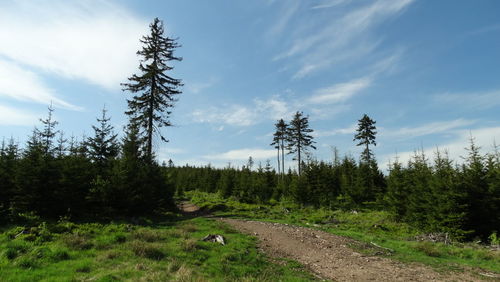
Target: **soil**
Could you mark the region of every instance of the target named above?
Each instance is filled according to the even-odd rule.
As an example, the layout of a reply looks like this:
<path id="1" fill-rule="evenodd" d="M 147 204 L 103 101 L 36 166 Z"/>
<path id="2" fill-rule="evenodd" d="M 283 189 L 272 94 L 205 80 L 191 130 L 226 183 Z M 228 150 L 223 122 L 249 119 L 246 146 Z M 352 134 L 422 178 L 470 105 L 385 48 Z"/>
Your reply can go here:
<path id="1" fill-rule="evenodd" d="M 257 237 L 259 241 L 259 248 L 271 257 L 292 259 L 299 262 L 320 278 L 335 281 L 481 281 L 482 277 L 489 280 L 500 281 L 500 277 L 495 274 L 487 273 L 480 274 L 474 270 L 462 272 L 451 272 L 441 273 L 425 265 L 414 263 L 408 264 L 399 262 L 380 256 L 363 254 L 354 250 L 352 247 L 367 245 L 354 240 L 313 229 L 284 224 L 225 218 L 217 219 L 230 225 L 238 231 Z M 182 203 L 180 208 L 190 214 L 200 212 L 197 207 L 188 203 Z M 379 254 L 387 252 L 384 248 L 379 248 Z"/>

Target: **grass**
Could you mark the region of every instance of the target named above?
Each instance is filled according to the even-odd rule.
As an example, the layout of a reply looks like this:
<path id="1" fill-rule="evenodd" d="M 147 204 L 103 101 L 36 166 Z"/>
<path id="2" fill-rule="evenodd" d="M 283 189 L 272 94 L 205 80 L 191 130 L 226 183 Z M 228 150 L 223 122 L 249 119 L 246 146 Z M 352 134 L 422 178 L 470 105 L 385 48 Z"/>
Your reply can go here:
<path id="1" fill-rule="evenodd" d="M 346 211 L 309 208 L 304 208 L 292 203 L 282 202 L 274 202 L 268 205 L 240 203 L 234 199 L 223 199 L 218 194 L 190 191 L 185 194 L 193 203 L 204 209 L 212 211 L 215 215 L 291 224 L 319 229 L 334 234 L 353 238 L 361 243 L 350 246 L 359 251 L 373 255 L 389 256 L 393 259 L 405 262 L 418 262 L 434 267 L 437 271 L 458 270 L 470 267 L 483 269 L 489 271 L 500 273 L 500 252 L 488 249 L 484 246 L 472 243 L 462 243 L 456 242 L 446 245 L 442 243 L 418 242 L 413 239 L 421 233 L 407 224 L 395 221 L 388 212 L 380 211 L 361 210 L 355 211 Z M 373 246 L 372 242 L 382 247 L 394 250 L 394 252 L 389 252 Z"/>
<path id="2" fill-rule="evenodd" d="M 263 254 L 257 251 L 255 238 L 239 233 L 222 223 L 206 218 L 183 219 L 170 217 L 166 219 L 151 220 L 139 225 L 124 223 L 77 223 L 67 222 L 41 223 L 29 228 L 16 226 L 2 227 L 0 235 L 0 276 L 2 281 L 68 281 L 79 280 L 106 281 L 138 280 L 151 281 L 307 281 L 315 279 L 294 261 L 274 263 Z M 222 234 L 226 239 L 227 245 L 223 246 L 219 244 L 200 241 L 206 234 Z M 29 234 L 22 234 L 16 237 L 23 230 L 29 230 Z"/>

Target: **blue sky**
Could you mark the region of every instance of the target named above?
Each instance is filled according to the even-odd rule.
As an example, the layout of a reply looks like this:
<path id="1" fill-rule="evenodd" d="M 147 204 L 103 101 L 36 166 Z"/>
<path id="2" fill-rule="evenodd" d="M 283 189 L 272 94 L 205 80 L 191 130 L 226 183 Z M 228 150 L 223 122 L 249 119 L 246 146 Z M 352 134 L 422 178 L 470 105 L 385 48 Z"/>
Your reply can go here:
<path id="1" fill-rule="evenodd" d="M 316 159 L 331 160 L 333 145 L 343 154 L 359 155 L 360 150 L 352 140 L 357 120 L 365 113 L 377 121 L 378 143 L 374 150 L 383 168 L 397 155 L 405 162 L 415 149 L 423 148 L 431 156 L 435 148 L 445 149 L 457 160 L 466 153 L 464 149 L 471 133 L 484 151 L 491 151 L 494 140 L 500 141 L 500 2 L 493 0 L 468 1 L 394 0 L 366 1 L 346 0 L 300 1 L 288 0 L 228 1 L 4 1 L 0 2 L 0 135 L 24 143 L 34 126 L 39 126 L 38 118 L 46 116 L 47 105 L 52 101 L 56 109 L 55 115 L 66 136 L 92 134 L 91 126 L 105 103 L 116 129 L 120 134 L 124 125 L 127 94 L 121 91 L 120 83 L 137 71 L 138 59 L 134 53 L 140 48 L 139 37 L 148 32 L 148 25 L 155 16 L 163 20 L 169 37 L 178 37 L 182 46 L 176 52 L 185 59 L 175 64 L 172 76 L 182 79 L 185 86 L 171 118 L 174 125 L 163 132 L 171 142 L 155 144 L 159 159 L 171 159 L 177 164 L 241 165 L 251 156 L 258 161 L 269 159 L 274 163 L 275 151 L 270 146 L 275 121 L 280 118 L 289 119 L 296 110 L 309 115 L 318 149 L 312 152 Z"/>

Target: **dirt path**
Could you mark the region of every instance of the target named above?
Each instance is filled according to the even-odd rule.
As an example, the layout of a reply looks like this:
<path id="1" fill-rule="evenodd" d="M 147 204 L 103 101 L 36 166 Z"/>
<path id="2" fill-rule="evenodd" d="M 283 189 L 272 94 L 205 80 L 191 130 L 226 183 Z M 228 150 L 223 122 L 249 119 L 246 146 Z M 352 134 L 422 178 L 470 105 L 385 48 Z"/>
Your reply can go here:
<path id="1" fill-rule="evenodd" d="M 225 218 L 220 218 L 219 220 L 228 224 L 242 232 L 259 238 L 259 247 L 267 254 L 273 257 L 283 257 L 292 259 L 300 262 L 320 277 L 337 281 L 480 281 L 479 277 L 470 273 L 439 273 L 428 267 L 417 264 L 405 264 L 381 257 L 364 255 L 354 251 L 348 246 L 361 244 L 354 240 L 313 229 L 283 224 Z M 196 206 L 184 203 L 182 207 L 189 209 L 189 213 L 196 213 L 198 210 Z"/>

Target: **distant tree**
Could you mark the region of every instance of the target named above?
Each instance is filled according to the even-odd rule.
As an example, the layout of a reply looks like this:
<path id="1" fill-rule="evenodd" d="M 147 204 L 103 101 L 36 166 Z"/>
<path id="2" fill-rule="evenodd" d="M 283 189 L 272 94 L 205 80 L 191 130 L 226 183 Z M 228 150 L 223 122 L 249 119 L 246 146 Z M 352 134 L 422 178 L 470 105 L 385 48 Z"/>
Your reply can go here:
<path id="1" fill-rule="evenodd" d="M 310 135 L 313 131 L 309 126 L 308 116 L 304 116 L 302 112 L 297 111 L 293 119 L 290 123 L 287 136 L 288 136 L 287 140 L 288 144 L 289 154 L 295 154 L 294 160 L 298 160 L 298 173 L 300 176 L 302 164 L 302 154 L 310 148 L 317 149 L 313 144 L 317 142 L 313 141 L 313 136 Z"/>
<path id="2" fill-rule="evenodd" d="M 376 146 L 375 135 L 377 134 L 375 124 L 376 122 L 369 117 L 365 114 L 358 122 L 358 127 L 356 135 L 354 137 L 353 141 L 359 141 L 357 146 L 366 146 L 361 155 L 361 160 L 367 163 L 370 163 L 373 157 L 373 154 L 369 148 L 369 145 L 373 145 Z"/>
<path id="3" fill-rule="evenodd" d="M 252 170 L 254 164 L 254 160 L 253 160 L 252 156 L 249 156 L 247 163 L 247 166 L 248 170 Z"/>
<path id="4" fill-rule="evenodd" d="M 7 218 L 9 212 L 10 204 L 13 198 L 15 190 L 15 174 L 17 166 L 19 159 L 19 151 L 18 144 L 11 138 L 7 145 L 3 140 L 0 149 L 0 223 L 3 223 Z"/>
<path id="5" fill-rule="evenodd" d="M 171 126 L 169 118 L 171 112 L 168 108 L 172 108 L 177 100 L 175 96 L 181 93 L 178 87 L 182 86 L 181 80 L 173 78 L 166 73 L 174 68 L 166 64 L 172 61 L 179 61 L 183 59 L 173 55 L 174 50 L 180 46 L 175 39 L 164 36 L 163 22 L 156 18 L 150 25 L 150 34 L 143 37 L 140 41 L 143 45 L 142 49 L 136 53 L 142 57 L 139 67 L 140 75 L 133 74 L 129 79 L 129 83 L 123 83 L 123 90 L 138 94 L 128 101 L 128 111 L 125 113 L 130 116 L 132 122 L 137 124 L 143 129 L 146 140 L 146 156 L 152 161 L 153 133 L 159 134 L 162 141 L 168 141 L 161 135 L 160 128 Z"/>
<path id="6" fill-rule="evenodd" d="M 36 129 L 36 134 L 39 135 L 42 147 L 43 147 L 45 154 L 52 154 L 55 148 L 53 144 L 55 136 L 60 132 L 55 129 L 58 123 L 57 121 L 53 120 L 53 115 L 54 109 L 51 102 L 48 108 L 48 115 L 46 119 L 40 119 L 43 125 L 43 129 L 41 130 Z"/>
<path id="7" fill-rule="evenodd" d="M 66 151 L 66 145 L 67 139 L 64 138 L 64 134 L 61 130 L 57 139 L 56 155 L 60 158 L 63 157 Z"/>
<path id="8" fill-rule="evenodd" d="M 277 149 L 278 153 L 277 156 L 278 170 L 278 175 L 279 173 L 282 177 L 283 176 L 285 172 L 284 157 L 285 143 L 287 139 L 288 130 L 288 126 L 283 119 L 280 119 L 275 125 L 275 129 L 276 129 L 275 133 L 273 135 L 273 141 L 270 145 Z"/>
<path id="9" fill-rule="evenodd" d="M 481 236 L 484 240 L 496 227 L 491 226 L 491 218 L 489 215 L 492 211 L 487 203 L 491 201 L 491 196 L 487 181 L 488 179 L 486 161 L 485 157 L 480 154 L 480 147 L 476 145 L 473 137 L 471 135 L 470 140 L 470 145 L 467 149 L 468 155 L 465 159 L 465 163 L 462 168 L 462 185 L 464 190 L 468 194 L 467 199 L 468 213 L 467 220 L 465 224 L 467 230 L 473 230 L 476 235 Z"/>
<path id="10" fill-rule="evenodd" d="M 119 146 L 117 140 L 117 134 L 114 133 L 114 129 L 110 123 L 110 117 L 105 116 L 107 111 L 104 106 L 102 110 L 101 118 L 96 118 L 100 126 L 92 126 L 94 132 L 94 136 L 87 139 L 88 148 L 90 157 L 94 162 L 97 166 L 100 173 L 106 167 L 109 160 L 117 157 L 119 150 Z"/>

